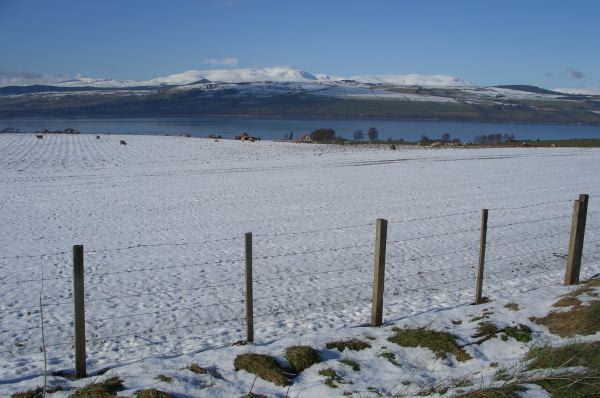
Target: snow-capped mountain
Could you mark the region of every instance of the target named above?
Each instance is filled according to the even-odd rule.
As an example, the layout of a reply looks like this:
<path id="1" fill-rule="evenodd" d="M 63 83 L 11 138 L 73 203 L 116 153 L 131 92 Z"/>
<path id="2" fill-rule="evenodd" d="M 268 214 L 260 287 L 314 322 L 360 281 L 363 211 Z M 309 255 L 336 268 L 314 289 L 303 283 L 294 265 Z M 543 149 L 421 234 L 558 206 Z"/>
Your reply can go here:
<path id="1" fill-rule="evenodd" d="M 440 74 L 431 75 L 421 74 L 412 74 L 400 75 L 396 74 L 368 75 L 363 75 L 348 77 L 326 74 L 315 74 L 299 69 L 287 66 L 273 66 L 275 67 L 192 70 L 143 81 L 128 80 L 122 81 L 111 79 L 97 79 L 78 75 L 70 79 L 63 76 L 37 75 L 35 79 L 21 78 L 0 79 L 0 87 L 9 85 L 22 86 L 37 84 L 45 84 L 63 87 L 76 87 L 80 86 L 97 87 L 170 86 L 184 85 L 204 81 L 223 83 L 287 82 L 309 83 L 314 82 L 332 82 L 346 80 L 353 80 L 359 83 L 405 86 L 456 87 L 470 86 L 471 84 L 461 78 Z"/>
<path id="2" fill-rule="evenodd" d="M 351 77 L 352 80 L 367 83 L 404 86 L 420 86 L 443 87 L 457 87 L 470 86 L 472 84 L 460 78 L 441 74 L 428 75 L 426 74 L 408 74 L 404 75 L 390 74 L 382 74 L 380 75 L 362 75 Z"/>
<path id="3" fill-rule="evenodd" d="M 583 95 L 600 95 L 600 87 L 589 87 L 585 88 L 556 88 L 552 91 L 554 91 L 566 94 Z"/>

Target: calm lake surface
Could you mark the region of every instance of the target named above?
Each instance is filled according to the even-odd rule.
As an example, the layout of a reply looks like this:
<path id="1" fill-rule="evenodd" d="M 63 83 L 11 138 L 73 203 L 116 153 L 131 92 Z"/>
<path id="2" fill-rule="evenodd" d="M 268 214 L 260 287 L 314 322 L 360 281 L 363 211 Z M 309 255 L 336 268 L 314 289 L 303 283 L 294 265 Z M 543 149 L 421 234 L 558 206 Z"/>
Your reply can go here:
<path id="1" fill-rule="evenodd" d="M 352 138 L 352 132 L 361 129 L 365 132 L 372 126 L 378 129 L 380 139 L 394 138 L 414 141 L 425 135 L 431 138 L 439 138 L 441 134 L 448 132 L 452 138 L 458 138 L 465 142 L 472 140 L 475 136 L 485 134 L 514 134 L 517 139 L 557 139 L 580 138 L 600 138 L 600 126 L 586 126 L 461 122 L 433 121 L 403 121 L 384 119 L 290 119 L 244 117 L 146 117 L 142 118 L 26 118 L 0 119 L 0 129 L 11 127 L 28 132 L 32 132 L 47 129 L 53 130 L 73 128 L 85 133 L 142 134 L 169 134 L 190 133 L 194 136 L 205 137 L 210 134 L 218 134 L 228 139 L 242 132 L 269 140 L 282 138 L 286 134 L 293 132 L 293 137 L 297 138 L 304 134 L 321 127 L 333 128 L 340 137 Z"/>

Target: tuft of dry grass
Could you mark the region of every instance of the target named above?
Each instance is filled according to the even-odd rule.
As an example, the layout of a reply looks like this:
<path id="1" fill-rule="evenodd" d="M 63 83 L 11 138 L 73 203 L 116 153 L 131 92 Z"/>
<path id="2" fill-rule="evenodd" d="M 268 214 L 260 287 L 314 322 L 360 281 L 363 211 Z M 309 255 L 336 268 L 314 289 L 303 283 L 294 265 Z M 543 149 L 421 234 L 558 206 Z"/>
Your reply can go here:
<path id="1" fill-rule="evenodd" d="M 266 395 L 253 393 L 254 392 L 250 392 L 250 393 L 244 395 L 239 398 L 268 398 Z"/>
<path id="2" fill-rule="evenodd" d="M 124 389 L 123 380 L 117 376 L 113 376 L 102 382 L 93 382 L 83 387 L 76 390 L 76 391 L 69 395 L 69 398 L 115 398 L 118 391 Z"/>
<path id="3" fill-rule="evenodd" d="M 556 307 L 580 307 L 582 303 L 578 298 L 570 296 L 565 296 L 551 306 Z"/>
<path id="4" fill-rule="evenodd" d="M 360 371 L 360 366 L 358 362 L 349 358 L 342 358 L 344 359 L 340 359 L 339 362 L 346 365 L 351 367 L 353 371 Z"/>
<path id="5" fill-rule="evenodd" d="M 351 340 L 339 341 L 333 341 L 326 344 L 327 349 L 337 349 L 342 352 L 346 349 L 358 351 L 368 348 L 371 348 L 371 345 L 369 343 L 356 339 L 349 339 Z"/>
<path id="6" fill-rule="evenodd" d="M 555 347 L 545 346 L 532 348 L 524 358 L 531 361 L 528 365 L 528 370 L 539 369 L 552 369 L 568 367 L 584 367 L 600 371 L 600 340 L 595 342 L 570 344 L 565 346 Z"/>
<path id="7" fill-rule="evenodd" d="M 170 383 L 173 381 L 173 378 L 169 376 L 162 374 L 160 374 L 155 378 L 163 382 Z"/>
<path id="8" fill-rule="evenodd" d="M 188 370 L 192 371 L 193 373 L 200 374 L 207 374 L 208 372 L 208 370 L 202 367 L 196 363 L 192 363 L 188 368 Z"/>
<path id="9" fill-rule="evenodd" d="M 309 346 L 293 346 L 286 349 L 285 357 L 290 364 L 292 370 L 296 373 L 298 373 L 311 366 L 314 364 L 321 362 L 321 358 L 316 350 Z"/>
<path id="10" fill-rule="evenodd" d="M 326 369 L 321 369 L 318 373 L 322 376 L 326 377 L 324 384 L 328 385 L 331 388 L 337 388 L 338 386 L 335 382 L 342 383 L 343 383 L 343 380 L 337 373 L 333 368 L 324 368 Z"/>
<path id="11" fill-rule="evenodd" d="M 550 332 L 561 337 L 572 337 L 576 335 L 589 335 L 594 334 L 600 331 L 600 300 L 594 300 L 584 303 L 578 298 L 584 294 L 593 297 L 597 297 L 597 288 L 600 287 L 600 279 L 594 279 L 584 283 L 576 289 L 565 295 L 552 305 L 555 307 L 572 307 L 567 312 L 551 312 L 545 317 L 531 319 L 536 323 L 547 326 Z"/>
<path id="12" fill-rule="evenodd" d="M 393 328 L 395 334 L 387 339 L 388 341 L 406 347 L 422 347 L 427 348 L 434 352 L 438 358 L 446 358 L 448 354 L 454 354 L 458 361 L 466 361 L 472 358 L 463 348 L 458 345 L 450 333 L 437 331 L 425 328 L 414 329 L 406 328 Z"/>
<path id="13" fill-rule="evenodd" d="M 511 384 L 500 387 L 492 388 L 485 388 L 477 390 L 472 391 L 464 394 L 455 396 L 455 398 L 518 398 L 522 396 L 517 393 L 526 391 L 527 390 L 523 387 L 515 384 Z"/>
<path id="14" fill-rule="evenodd" d="M 236 371 L 243 369 L 250 373 L 254 374 L 263 379 L 272 382 L 277 385 L 281 386 L 285 386 L 290 384 L 289 374 L 286 369 L 282 368 L 274 357 L 262 354 L 246 353 L 237 356 L 234 361 L 234 367 Z"/>
<path id="15" fill-rule="evenodd" d="M 503 307 L 513 311 L 519 311 L 520 308 L 518 304 L 514 303 L 508 303 Z"/>
<path id="16" fill-rule="evenodd" d="M 600 331 L 600 301 L 590 301 L 584 305 L 574 307 L 570 310 L 565 312 L 552 312 L 545 317 L 539 318 L 531 318 L 534 322 L 548 327 L 550 333 L 563 337 L 572 337 L 576 335 L 591 335 Z"/>
<path id="17" fill-rule="evenodd" d="M 135 392 L 135 396 L 137 398 L 175 398 L 174 396 L 165 392 L 159 390 L 153 389 L 146 389 Z"/>
<path id="18" fill-rule="evenodd" d="M 34 388 L 36 389 L 16 393 L 11 395 L 11 398 L 43 398 L 44 394 L 44 389 L 45 388 L 41 387 Z M 46 387 L 46 393 L 51 394 L 63 390 L 63 386 L 55 386 L 51 387 Z"/>

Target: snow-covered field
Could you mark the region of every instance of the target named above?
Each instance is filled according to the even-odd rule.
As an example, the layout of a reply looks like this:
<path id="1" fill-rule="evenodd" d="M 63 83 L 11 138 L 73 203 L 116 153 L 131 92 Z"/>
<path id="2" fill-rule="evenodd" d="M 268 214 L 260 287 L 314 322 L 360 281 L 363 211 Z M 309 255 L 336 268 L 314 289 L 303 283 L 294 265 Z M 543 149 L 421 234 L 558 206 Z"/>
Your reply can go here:
<path id="1" fill-rule="evenodd" d="M 176 137 L 142 136 L 47 135 L 39 141 L 34 135 L 0 135 L 0 365 L 0 395 L 41 384 L 44 368 L 40 323 L 41 296 L 49 372 L 73 368 L 71 276 L 71 253 L 73 244 L 85 245 L 86 327 L 89 373 L 110 366 L 136 388 L 156 383 L 154 372 L 178 374 L 178 383 L 169 387 L 183 396 L 238 396 L 248 391 L 254 377 L 243 372 L 233 373 L 232 354 L 248 351 L 274 350 L 297 343 L 322 343 L 337 336 L 365 335 L 385 338 L 390 331 L 354 327 L 369 323 L 376 218 L 389 220 L 384 308 L 384 322 L 435 323 L 471 311 L 478 251 L 481 208 L 490 209 L 484 294 L 497 296 L 498 304 L 512 300 L 527 305 L 528 297 L 544 298 L 537 288 L 560 285 L 563 277 L 573 203 L 580 193 L 590 193 L 589 210 L 582 279 L 600 272 L 600 150 L 575 148 L 451 149 L 402 148 L 393 152 L 385 146 L 344 146 L 308 145 L 262 141 L 256 143 Z M 244 337 L 244 232 L 253 232 L 255 348 L 229 346 Z M 314 372 L 294 383 L 291 396 L 340 396 L 344 392 L 323 386 Z M 205 389 L 180 370 L 193 361 L 216 365 L 228 381 L 206 381 Z M 433 360 L 411 354 L 412 368 L 394 370 L 411 373 L 422 362 L 424 380 L 447 376 L 452 367 L 442 363 L 430 368 Z M 516 344 L 513 351 L 494 347 L 459 372 L 472 372 L 484 361 L 510 361 L 525 348 Z M 390 375 L 375 368 L 365 370 L 357 383 L 391 383 Z M 285 391 L 258 381 L 257 390 L 285 396 Z M 67 397 L 66 391 L 52 396 Z"/>

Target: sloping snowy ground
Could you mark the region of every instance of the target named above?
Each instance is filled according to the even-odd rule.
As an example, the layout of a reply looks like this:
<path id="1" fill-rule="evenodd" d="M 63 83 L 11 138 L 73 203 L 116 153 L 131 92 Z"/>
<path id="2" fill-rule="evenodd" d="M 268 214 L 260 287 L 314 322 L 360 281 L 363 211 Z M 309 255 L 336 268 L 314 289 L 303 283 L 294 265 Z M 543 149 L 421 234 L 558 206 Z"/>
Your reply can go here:
<path id="1" fill-rule="evenodd" d="M 232 369 L 230 356 L 244 348 L 213 349 L 244 338 L 243 233 L 254 233 L 254 279 L 256 351 L 267 343 L 269 349 L 306 342 L 322 342 L 342 334 L 364 333 L 385 337 L 390 331 L 348 327 L 363 325 L 369 321 L 376 217 L 389 220 L 384 311 L 384 321 L 427 322 L 437 319 L 438 309 L 457 307 L 455 314 L 470 311 L 478 252 L 481 208 L 490 208 L 485 293 L 509 300 L 523 292 L 562 283 L 573 201 L 581 193 L 591 194 L 582 278 L 600 272 L 599 194 L 600 160 L 599 150 L 566 148 L 458 149 L 435 150 L 412 148 L 390 151 L 384 146 L 355 147 L 263 142 L 254 143 L 175 137 L 141 136 L 46 135 L 41 141 L 30 135 L 0 135 L 0 280 L 3 287 L 0 297 L 0 393 L 40 384 L 43 371 L 39 300 L 41 291 L 49 371 L 72 369 L 71 245 L 85 246 L 86 307 L 89 371 L 140 361 L 114 370 L 136 378 L 139 387 L 153 383 L 154 370 L 183 368 L 193 357 L 217 364 L 225 372 Z M 248 390 L 253 377 L 231 373 L 226 384 L 216 383 L 204 392 L 190 392 L 198 383 L 183 383 L 174 390 L 192 396 L 231 396 Z M 292 388 L 298 391 L 316 382 L 308 375 Z M 507 361 L 515 356 L 504 348 L 489 358 L 506 354 Z M 465 368 L 468 372 L 478 367 L 475 361 Z"/>

